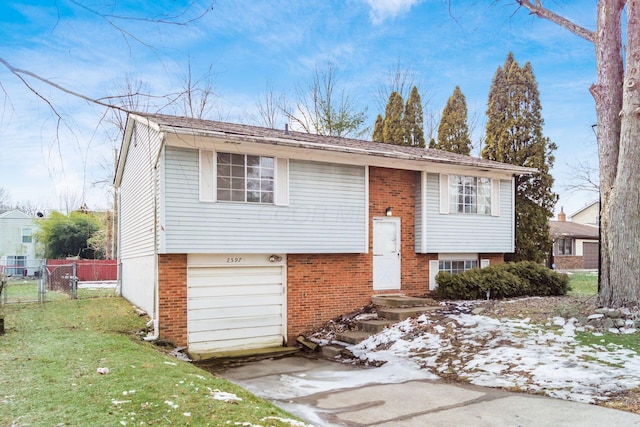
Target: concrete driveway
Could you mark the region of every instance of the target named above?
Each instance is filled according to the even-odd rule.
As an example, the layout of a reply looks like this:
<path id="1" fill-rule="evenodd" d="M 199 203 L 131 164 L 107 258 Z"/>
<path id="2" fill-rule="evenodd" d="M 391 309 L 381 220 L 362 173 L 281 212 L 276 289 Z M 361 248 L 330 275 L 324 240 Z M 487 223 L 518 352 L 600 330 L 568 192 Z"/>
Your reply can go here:
<path id="1" fill-rule="evenodd" d="M 527 426 L 640 426 L 640 415 L 591 405 L 538 396 L 507 392 L 502 390 L 472 386 L 455 385 L 436 379 L 425 370 L 397 368 L 388 363 L 380 368 L 365 368 L 296 356 L 273 360 L 265 360 L 226 370 L 220 375 L 316 426 Z"/>

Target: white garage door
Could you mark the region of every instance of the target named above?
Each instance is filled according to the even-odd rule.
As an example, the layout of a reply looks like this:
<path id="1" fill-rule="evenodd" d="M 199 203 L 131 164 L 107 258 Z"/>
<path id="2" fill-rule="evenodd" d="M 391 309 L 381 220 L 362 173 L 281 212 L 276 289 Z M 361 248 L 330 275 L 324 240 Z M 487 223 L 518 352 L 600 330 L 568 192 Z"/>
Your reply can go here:
<path id="1" fill-rule="evenodd" d="M 286 262 L 283 257 L 272 258 L 269 262 L 269 255 L 238 255 L 226 256 L 197 254 L 188 256 L 188 343 L 190 352 L 211 352 L 281 346 L 284 340 L 286 312 L 285 283 L 285 268 Z"/>

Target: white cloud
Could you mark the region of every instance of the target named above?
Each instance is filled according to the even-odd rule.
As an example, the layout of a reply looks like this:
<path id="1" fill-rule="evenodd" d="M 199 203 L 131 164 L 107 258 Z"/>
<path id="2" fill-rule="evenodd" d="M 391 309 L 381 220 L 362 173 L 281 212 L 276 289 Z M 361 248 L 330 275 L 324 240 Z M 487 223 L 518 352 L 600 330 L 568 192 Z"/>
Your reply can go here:
<path id="1" fill-rule="evenodd" d="M 387 19 L 391 19 L 410 10 L 414 5 L 418 4 L 420 0 L 365 0 L 371 9 L 370 14 L 371 19 L 374 24 L 380 24 Z"/>

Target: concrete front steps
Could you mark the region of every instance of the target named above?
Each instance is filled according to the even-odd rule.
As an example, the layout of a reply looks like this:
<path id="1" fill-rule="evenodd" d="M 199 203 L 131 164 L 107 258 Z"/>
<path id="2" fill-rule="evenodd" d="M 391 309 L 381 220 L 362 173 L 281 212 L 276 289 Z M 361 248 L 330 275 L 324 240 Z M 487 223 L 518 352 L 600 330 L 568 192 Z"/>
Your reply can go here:
<path id="1" fill-rule="evenodd" d="M 350 344 L 356 344 L 382 331 L 387 327 L 411 317 L 416 317 L 423 313 L 441 309 L 439 305 L 434 305 L 434 301 L 427 298 L 408 297 L 400 294 L 392 295 L 377 295 L 372 297 L 372 302 L 376 307 L 377 319 L 363 320 L 356 322 L 356 329 L 336 334 L 336 340 Z"/>

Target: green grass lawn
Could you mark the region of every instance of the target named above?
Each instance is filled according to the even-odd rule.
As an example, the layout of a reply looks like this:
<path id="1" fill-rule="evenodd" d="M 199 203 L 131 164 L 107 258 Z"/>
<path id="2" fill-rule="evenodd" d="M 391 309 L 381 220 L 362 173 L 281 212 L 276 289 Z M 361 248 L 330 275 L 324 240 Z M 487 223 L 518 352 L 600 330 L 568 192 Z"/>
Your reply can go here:
<path id="1" fill-rule="evenodd" d="M 35 280 L 9 280 L 5 286 L 0 302 L 5 302 L 5 292 L 7 303 L 16 303 L 35 302 L 39 301 L 38 296 L 38 282 Z M 107 297 L 114 296 L 116 291 L 112 288 L 104 288 L 100 289 L 77 289 L 77 298 Z M 70 299 L 69 295 L 62 292 L 47 290 L 45 294 L 45 301 L 56 301 Z"/>
<path id="2" fill-rule="evenodd" d="M 623 347 L 632 350 L 636 352 L 640 352 L 640 336 L 637 334 L 629 334 L 623 335 L 606 332 L 599 334 L 594 334 L 590 332 L 580 332 L 576 335 L 579 342 L 584 345 L 595 346 L 602 348 L 616 348 Z M 597 295 L 598 289 L 597 283 L 598 279 L 597 272 L 577 272 L 569 275 L 571 289 L 568 294 L 572 295 L 590 297 Z"/>
<path id="3" fill-rule="evenodd" d="M 569 274 L 570 282 L 569 281 L 570 288 L 569 295 L 587 296 L 592 296 L 597 294 L 598 290 L 598 285 L 597 287 L 598 279 L 597 272 L 574 272 Z"/>
<path id="4" fill-rule="evenodd" d="M 118 426 L 122 425 L 195 426 L 257 425 L 290 426 L 289 415 L 273 405 L 224 380 L 167 355 L 151 344 L 143 341 L 137 332 L 145 327 L 146 318 L 135 314 L 131 305 L 120 297 L 52 301 L 42 304 L 8 304 L 0 308 L 0 315 L 4 315 L 6 334 L 0 337 L 0 426 Z M 242 401 L 228 402 L 214 399 L 216 390 L 235 394 Z M 108 374 L 97 373 L 98 368 L 109 368 Z"/>

